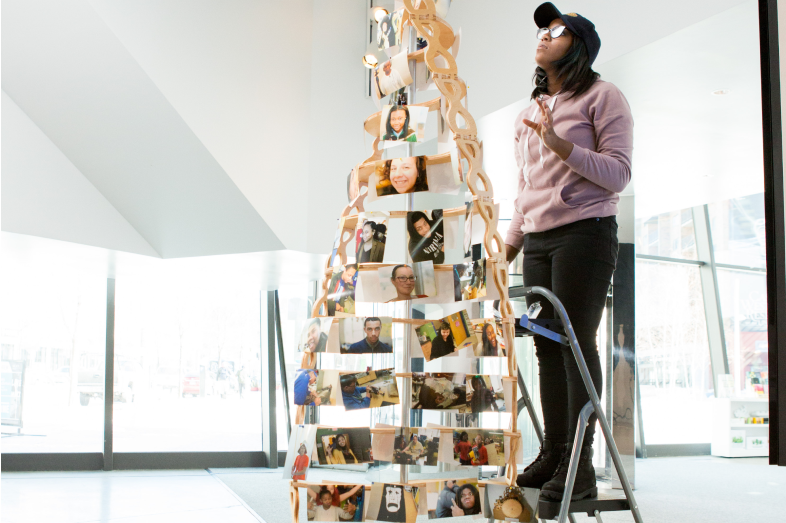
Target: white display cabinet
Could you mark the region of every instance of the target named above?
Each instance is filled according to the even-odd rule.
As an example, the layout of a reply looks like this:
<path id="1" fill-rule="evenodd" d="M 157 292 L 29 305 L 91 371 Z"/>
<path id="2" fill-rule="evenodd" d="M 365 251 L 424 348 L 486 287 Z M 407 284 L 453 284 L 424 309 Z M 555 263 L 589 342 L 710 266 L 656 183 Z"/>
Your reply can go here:
<path id="1" fill-rule="evenodd" d="M 746 424 L 745 419 L 735 417 L 734 412 L 743 407 L 747 408 L 748 416 L 752 416 L 754 412 L 767 411 L 769 406 L 768 398 L 746 397 L 738 397 L 736 398 L 716 398 L 713 403 L 713 419 L 711 452 L 712 456 L 729 457 L 759 457 L 768 456 L 769 450 L 769 424 Z"/>

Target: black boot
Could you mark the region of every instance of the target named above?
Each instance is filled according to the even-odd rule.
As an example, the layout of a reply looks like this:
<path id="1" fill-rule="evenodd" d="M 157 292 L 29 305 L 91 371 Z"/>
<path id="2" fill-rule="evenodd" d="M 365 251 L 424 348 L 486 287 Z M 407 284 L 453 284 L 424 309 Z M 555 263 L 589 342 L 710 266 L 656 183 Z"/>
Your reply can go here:
<path id="1" fill-rule="evenodd" d="M 591 446 L 585 445 L 581 450 L 576 477 L 572 493 L 571 500 L 575 501 L 589 497 L 597 497 L 597 491 L 595 472 L 592 462 L 593 450 Z M 541 495 L 546 498 L 559 501 L 563 498 L 570 460 L 570 449 L 567 449 L 553 477 L 546 483 L 542 486 Z"/>
<path id="2" fill-rule="evenodd" d="M 545 483 L 551 479 L 557 469 L 566 448 L 566 443 L 556 443 L 548 439 L 543 441 L 539 454 L 536 459 L 519 474 L 516 481 L 519 487 L 535 488 L 540 489 Z"/>

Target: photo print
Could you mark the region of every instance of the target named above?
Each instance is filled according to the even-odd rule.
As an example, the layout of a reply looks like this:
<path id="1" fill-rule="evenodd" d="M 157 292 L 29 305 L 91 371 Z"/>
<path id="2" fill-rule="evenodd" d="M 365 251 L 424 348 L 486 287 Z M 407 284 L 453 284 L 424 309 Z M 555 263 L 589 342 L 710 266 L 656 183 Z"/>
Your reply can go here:
<path id="1" fill-rule="evenodd" d="M 328 316 L 335 316 L 339 313 L 343 313 L 349 315 L 353 315 L 355 308 L 355 289 L 357 277 L 357 264 L 348 264 L 334 269 L 328 288 L 327 302 Z"/>
<path id="2" fill-rule="evenodd" d="M 428 483 L 429 504 L 428 511 L 428 519 L 436 519 L 449 518 L 483 514 L 483 500 L 480 494 L 477 479 L 459 479 Z"/>
<path id="3" fill-rule="evenodd" d="M 294 402 L 296 405 L 317 406 L 326 406 L 335 405 L 335 401 L 331 402 L 331 396 L 333 392 L 336 379 L 338 375 L 338 371 L 329 371 L 313 369 L 297 369 L 295 374 L 294 389 Z"/>
<path id="4" fill-rule="evenodd" d="M 406 300 L 412 300 L 436 295 L 436 284 L 434 274 L 434 267 L 432 261 L 418 262 L 420 263 L 392 265 L 379 268 L 378 272 L 381 294 L 379 301 L 385 303 Z"/>
<path id="5" fill-rule="evenodd" d="M 407 56 L 407 51 L 406 49 L 379 65 L 374 70 L 372 79 L 373 89 L 376 98 L 380 99 L 412 83 Z"/>
<path id="6" fill-rule="evenodd" d="M 356 263 L 381 263 L 384 258 L 385 249 L 387 234 L 388 214 L 381 212 L 363 212 L 358 214 L 358 222 L 356 234 Z"/>
<path id="7" fill-rule="evenodd" d="M 413 211 L 407 212 L 407 218 L 408 252 L 413 262 L 431 261 L 435 264 L 444 264 L 445 256 L 445 236 L 443 218 L 443 211 L 439 209 L 428 211 Z"/>
<path id="8" fill-rule="evenodd" d="M 391 317 L 358 317 L 356 318 L 342 318 L 339 322 L 339 337 L 340 353 L 345 354 L 360 354 L 393 353 L 393 326 Z"/>
<path id="9" fill-rule="evenodd" d="M 418 488 L 406 485 L 379 483 L 373 483 L 368 496 L 368 507 L 366 515 L 368 520 L 388 522 L 415 523 L 418 513 L 418 506 L 417 502 Z"/>
<path id="10" fill-rule="evenodd" d="M 429 110 L 427 107 L 400 105 L 385 105 L 382 110 L 380 121 L 380 134 L 381 140 L 385 142 L 385 147 L 392 146 L 402 142 L 408 142 L 419 143 L 424 141 L 426 123 Z"/>
<path id="11" fill-rule="evenodd" d="M 383 407 L 400 403 L 399 394 L 394 369 L 384 369 L 357 373 L 340 373 L 339 384 L 341 391 L 341 401 L 344 406 L 345 410 L 352 410 Z"/>
<path id="12" fill-rule="evenodd" d="M 505 412 L 504 390 L 500 376 L 470 375 L 458 373 L 413 373 L 412 382 L 412 409 L 441 410 L 450 410 L 455 409 L 462 413 Z"/>
<path id="13" fill-rule="evenodd" d="M 537 507 L 540 491 L 536 489 L 513 487 L 499 484 L 485 483 L 485 493 L 484 514 L 487 518 L 506 522 L 537 523 Z"/>
<path id="14" fill-rule="evenodd" d="M 378 161 L 376 165 L 376 190 L 377 196 L 384 196 L 429 191 L 427 172 L 426 157 L 422 156 L 398 158 Z"/>
<path id="15" fill-rule="evenodd" d="M 393 464 L 406 465 L 436 466 L 438 463 L 440 439 L 440 433 L 439 429 L 418 428 L 397 428 L 394 440 Z"/>
<path id="16" fill-rule="evenodd" d="M 468 428 L 454 430 L 453 434 L 454 450 L 454 459 L 462 465 L 473 466 L 505 466 L 505 438 L 502 430 L 475 429 Z"/>
<path id="17" fill-rule="evenodd" d="M 434 320 L 424 324 L 416 329 L 418 339 L 426 361 L 431 361 L 435 359 L 453 354 L 465 347 L 477 345 L 477 338 L 466 310 L 449 315 L 441 320 Z"/>
<path id="18" fill-rule="evenodd" d="M 377 29 L 377 41 L 378 49 L 381 50 L 401 44 L 403 24 L 403 9 L 400 9 L 386 15 L 378 22 Z"/>
<path id="19" fill-rule="evenodd" d="M 495 322 L 491 321 L 486 321 L 482 326 L 481 337 L 480 341 L 475 346 L 475 357 L 494 357 L 505 356 L 505 351 L 503 347 L 504 343 L 500 333 Z"/>
<path id="20" fill-rule="evenodd" d="M 464 228 L 463 249 L 465 259 L 472 259 L 472 234 L 473 224 L 472 213 L 474 206 L 474 202 L 469 200 L 466 205 Z"/>
<path id="21" fill-rule="evenodd" d="M 486 284 L 486 257 L 469 263 L 458 264 L 454 266 L 458 278 L 454 278 L 454 293 L 458 302 L 458 296 L 462 300 L 471 300 L 485 297 L 487 293 Z M 480 244 L 473 247 L 482 247 Z"/>
<path id="22" fill-rule="evenodd" d="M 371 456 L 371 436 L 369 428 L 329 428 L 319 427 L 316 431 L 316 448 L 319 465 L 338 465 L 368 463 L 374 462 Z"/>
<path id="23" fill-rule="evenodd" d="M 310 485 L 306 488 L 307 494 L 307 520 L 318 522 L 359 521 L 364 521 L 365 503 L 365 485 L 326 485 Z"/>
<path id="24" fill-rule="evenodd" d="M 288 449 L 287 458 L 284 467 L 283 479 L 287 480 L 305 481 L 313 452 L 315 441 L 316 425 L 295 425 L 291 433 Z"/>
<path id="25" fill-rule="evenodd" d="M 318 317 L 307 320 L 298 342 L 298 352 L 312 352 L 319 353 L 326 352 L 328 343 L 329 331 L 332 325 L 332 318 Z"/>

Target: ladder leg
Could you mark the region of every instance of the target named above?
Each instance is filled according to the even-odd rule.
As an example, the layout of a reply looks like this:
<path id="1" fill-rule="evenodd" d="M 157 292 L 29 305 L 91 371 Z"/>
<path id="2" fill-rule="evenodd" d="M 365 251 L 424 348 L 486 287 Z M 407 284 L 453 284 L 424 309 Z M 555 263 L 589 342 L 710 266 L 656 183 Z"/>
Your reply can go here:
<path id="1" fill-rule="evenodd" d="M 594 516 L 598 523 L 603 523 L 602 519 L 598 510 L 595 510 L 594 512 Z"/>
<path id="2" fill-rule="evenodd" d="M 589 418 L 594 409 L 592 402 L 588 402 L 581 410 L 573 446 L 563 497 L 560 508 L 558 523 L 565 523 L 567 519 L 574 485 L 584 437 Z"/>
<path id="3" fill-rule="evenodd" d="M 532 423 L 537 436 L 541 444 L 542 444 L 544 437 L 543 430 L 537 415 L 526 385 L 521 374 L 521 370 L 517 368 L 518 382 L 519 388 L 521 392 L 522 398 Z"/>
<path id="4" fill-rule="evenodd" d="M 608 422 L 600 406 L 600 401 L 594 386 L 573 328 L 566 311 L 559 299 L 547 288 L 536 286 L 529 288 L 529 291 L 542 295 L 550 301 L 558 314 L 567 335 L 576 362 L 599 422 L 613 462 L 616 469 L 625 494 L 630 504 L 632 513 L 635 523 L 643 523 L 632 489 L 626 474 Z"/>

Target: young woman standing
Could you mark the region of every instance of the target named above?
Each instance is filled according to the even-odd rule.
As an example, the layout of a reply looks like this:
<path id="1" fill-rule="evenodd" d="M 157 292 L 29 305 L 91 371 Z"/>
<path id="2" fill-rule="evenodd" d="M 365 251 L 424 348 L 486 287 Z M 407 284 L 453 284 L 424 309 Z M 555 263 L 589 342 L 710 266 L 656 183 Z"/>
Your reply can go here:
<path id="1" fill-rule="evenodd" d="M 549 287 L 566 307 L 598 395 L 602 389 L 602 372 L 595 338 L 617 258 L 618 247 L 616 218 L 619 194 L 630 182 L 633 133 L 633 121 L 627 101 L 617 87 L 601 80 L 591 68 L 600 48 L 600 39 L 592 22 L 575 13 L 561 14 L 551 2 L 540 5 L 534 15 L 538 38 L 533 103 L 516 118 L 514 135 L 515 155 L 519 170 L 519 185 L 515 213 L 505 242 L 509 262 L 524 248 L 524 285 Z M 518 485 L 541 489 L 543 497 L 562 499 L 572 443 L 580 410 L 589 399 L 571 350 L 543 337 L 535 337 L 546 438 L 536 459 L 518 478 Z M 591 455 L 596 416 L 592 417 L 584 439 L 573 495 L 573 500 L 598 495 Z M 541 318 L 555 318 L 552 305 L 536 296 L 527 302 L 542 301 Z"/>

